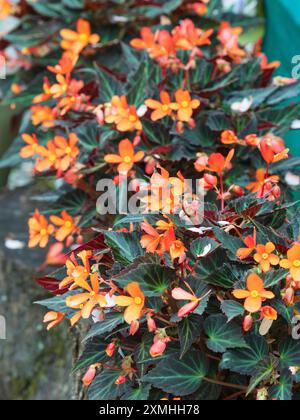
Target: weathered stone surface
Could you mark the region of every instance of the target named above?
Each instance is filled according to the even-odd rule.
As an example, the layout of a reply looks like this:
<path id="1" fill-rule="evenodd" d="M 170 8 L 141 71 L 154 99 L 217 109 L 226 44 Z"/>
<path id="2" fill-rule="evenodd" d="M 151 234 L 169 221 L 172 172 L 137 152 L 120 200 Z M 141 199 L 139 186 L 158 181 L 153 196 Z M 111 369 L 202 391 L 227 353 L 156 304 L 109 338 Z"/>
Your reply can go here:
<path id="1" fill-rule="evenodd" d="M 40 207 L 40 203 L 35 203 L 30 199 L 34 193 L 31 189 L 23 189 L 12 192 L 3 192 L 0 196 L 0 314 L 5 316 L 7 327 L 7 340 L 0 340 L 0 399 L 30 399 L 39 400 L 70 399 L 74 390 L 74 379 L 70 375 L 72 360 L 72 351 L 74 344 L 66 324 L 59 326 L 51 332 L 47 333 L 42 322 L 44 308 L 34 305 L 34 301 L 50 296 L 32 281 L 36 269 L 43 260 L 44 255 L 38 250 L 31 251 L 26 248 L 19 250 L 6 249 L 5 239 L 12 238 L 22 242 L 27 242 L 27 227 L 26 223 L 28 216 L 36 206 Z"/>

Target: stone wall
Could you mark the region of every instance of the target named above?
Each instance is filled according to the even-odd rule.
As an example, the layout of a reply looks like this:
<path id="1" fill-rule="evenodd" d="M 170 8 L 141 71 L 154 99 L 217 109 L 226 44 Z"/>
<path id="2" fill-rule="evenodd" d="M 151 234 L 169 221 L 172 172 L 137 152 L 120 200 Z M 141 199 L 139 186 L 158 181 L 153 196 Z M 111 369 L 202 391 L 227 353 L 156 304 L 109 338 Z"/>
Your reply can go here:
<path id="1" fill-rule="evenodd" d="M 25 247 L 21 249 L 7 249 L 7 239 L 11 239 L 26 243 L 27 239 L 27 226 L 26 222 L 29 214 L 33 211 L 35 206 L 41 207 L 32 201 L 32 197 L 36 192 L 31 189 L 23 189 L 0 193 L 0 314 L 6 318 L 7 340 L 0 340 L 0 400 L 23 400 L 48 400 L 77 398 L 79 390 L 74 378 L 70 376 L 73 356 L 73 350 L 78 352 L 78 341 L 74 341 L 66 323 L 47 333 L 42 323 L 44 308 L 33 304 L 34 301 L 49 297 L 48 293 L 42 290 L 33 280 L 37 268 L 43 260 L 44 256 L 39 250 L 30 251 Z"/>

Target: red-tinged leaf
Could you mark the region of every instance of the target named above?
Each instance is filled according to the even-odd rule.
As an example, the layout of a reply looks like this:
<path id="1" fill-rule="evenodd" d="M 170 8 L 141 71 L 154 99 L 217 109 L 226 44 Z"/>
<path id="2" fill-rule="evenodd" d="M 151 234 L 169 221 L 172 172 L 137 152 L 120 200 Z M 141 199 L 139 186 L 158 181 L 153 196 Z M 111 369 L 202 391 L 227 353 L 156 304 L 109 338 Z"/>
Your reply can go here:
<path id="1" fill-rule="evenodd" d="M 105 243 L 104 240 L 104 235 L 100 234 L 94 238 L 86 243 L 80 246 L 68 254 L 69 257 L 73 252 L 75 255 L 82 251 L 86 250 L 87 251 L 103 251 L 109 248 L 108 247 Z M 107 263 L 107 264 L 111 264 L 114 262 L 110 253 L 104 253 L 101 261 Z"/>
<path id="2" fill-rule="evenodd" d="M 59 286 L 60 280 L 54 279 L 56 278 L 46 277 L 40 277 L 42 278 L 37 278 L 35 279 L 36 283 L 43 287 L 45 289 L 49 291 L 53 294 L 59 296 L 57 295 L 62 295 L 66 293 L 68 290 L 68 288 L 60 289 L 59 290 Z"/>

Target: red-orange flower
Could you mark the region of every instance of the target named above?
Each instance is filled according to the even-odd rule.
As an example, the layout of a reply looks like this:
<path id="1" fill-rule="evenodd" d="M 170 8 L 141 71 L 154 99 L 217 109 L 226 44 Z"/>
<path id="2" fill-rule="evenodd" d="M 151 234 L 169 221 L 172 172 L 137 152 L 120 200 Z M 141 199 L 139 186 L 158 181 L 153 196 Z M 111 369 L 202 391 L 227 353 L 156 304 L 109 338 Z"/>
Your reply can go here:
<path id="1" fill-rule="evenodd" d="M 100 40 L 100 36 L 96 34 L 91 35 L 91 30 L 90 23 L 82 18 L 77 21 L 76 28 L 77 32 L 69 29 L 63 29 L 60 33 L 63 39 L 61 43 L 61 47 L 65 50 L 71 51 L 76 54 L 78 54 L 86 47 L 90 44 L 97 44 Z"/>
<path id="2" fill-rule="evenodd" d="M 266 307 L 262 307 L 261 312 L 261 314 L 262 318 L 267 319 L 272 321 L 276 321 L 278 317 L 278 315 L 277 311 L 273 308 L 269 306 L 264 306 Z"/>
<path id="3" fill-rule="evenodd" d="M 52 72 L 52 73 L 66 75 L 70 74 L 73 70 L 78 60 L 79 56 L 71 51 L 67 51 L 63 53 L 62 57 L 57 65 L 53 66 L 47 66 L 48 70 Z"/>
<path id="4" fill-rule="evenodd" d="M 144 152 L 142 151 L 135 153 L 134 147 L 130 140 L 126 139 L 120 142 L 119 147 L 119 155 L 106 155 L 104 159 L 107 163 L 114 164 L 118 164 L 118 171 L 121 173 L 127 173 L 133 168 L 134 164 L 140 161 L 144 158 Z"/>
<path id="5" fill-rule="evenodd" d="M 235 62 L 240 63 L 242 58 L 246 56 L 246 52 L 238 46 L 239 37 L 243 30 L 241 27 L 231 27 L 230 23 L 222 21 L 220 27 L 218 35 L 218 39 L 221 43 L 223 47 L 221 53 L 226 54 L 232 58 Z"/>
<path id="6" fill-rule="evenodd" d="M 128 292 L 129 296 L 119 296 L 115 297 L 115 301 L 116 305 L 123 307 L 127 307 L 124 313 L 124 318 L 126 322 L 130 325 L 133 321 L 137 321 L 141 316 L 142 311 L 144 307 L 145 297 L 143 293 L 140 288 L 139 283 L 133 282 L 126 287 L 126 291 Z"/>
<path id="7" fill-rule="evenodd" d="M 239 140 L 237 136 L 234 131 L 230 130 L 226 130 L 222 132 L 221 137 L 221 142 L 226 145 L 234 144 L 238 144 Z"/>
<path id="8" fill-rule="evenodd" d="M 256 182 L 252 182 L 247 185 L 247 189 L 254 193 L 259 193 L 259 196 L 261 196 L 261 193 L 265 184 L 270 182 L 273 183 L 278 183 L 280 179 L 279 176 L 275 175 L 270 175 L 266 178 L 266 170 L 263 168 L 261 168 L 256 171 Z"/>
<path id="9" fill-rule="evenodd" d="M 259 244 L 256 248 L 257 252 L 254 256 L 254 260 L 258 263 L 259 263 L 261 268 L 263 272 L 268 272 L 272 266 L 270 265 L 274 266 L 278 265 L 280 260 L 278 256 L 273 253 L 276 249 L 274 244 L 272 242 L 268 242 L 266 245 Z"/>
<path id="10" fill-rule="evenodd" d="M 49 237 L 53 234 L 54 230 L 54 226 L 48 223 L 46 218 L 37 210 L 36 210 L 33 216 L 29 219 L 28 223 L 29 229 L 29 235 L 30 237 L 28 245 L 30 249 L 38 245 L 42 248 L 46 247 L 49 241 Z"/>
<path id="11" fill-rule="evenodd" d="M 171 109 L 176 110 L 177 112 L 177 119 L 180 121 L 184 122 L 188 122 L 191 120 L 193 113 L 194 110 L 200 107 L 200 101 L 196 99 L 191 100 L 191 96 L 189 92 L 181 89 L 175 93 L 176 103 L 174 103 L 170 104 Z"/>
<path id="12" fill-rule="evenodd" d="M 270 136 L 266 136 L 261 140 L 260 145 L 260 151 L 264 160 L 269 164 L 275 163 L 288 158 L 289 149 L 286 149 L 285 146 L 284 142 L 281 138 Z"/>
<path id="13" fill-rule="evenodd" d="M 160 94 L 160 98 L 161 102 L 151 99 L 146 100 L 145 103 L 147 107 L 154 110 L 154 112 L 152 112 L 151 117 L 152 121 L 156 121 L 161 119 L 172 114 L 172 109 L 170 105 L 172 104 L 170 96 L 167 92 L 163 91 Z"/>
<path id="14" fill-rule="evenodd" d="M 209 158 L 201 159 L 199 158 L 195 165 L 197 170 L 200 172 L 206 170 L 220 174 L 226 170 L 230 168 L 230 165 L 235 153 L 234 149 L 232 149 L 229 153 L 226 158 L 220 153 L 215 153 L 211 154 Z"/>
<path id="15" fill-rule="evenodd" d="M 255 273 L 251 273 L 247 280 L 247 290 L 237 289 L 233 291 L 233 296 L 237 299 L 245 299 L 244 307 L 247 311 L 251 313 L 255 313 L 261 310 L 262 304 L 266 299 L 272 299 L 276 296 L 272 293 L 264 289 L 264 283 L 262 279 Z"/>
<path id="16" fill-rule="evenodd" d="M 189 51 L 197 47 L 206 45 L 210 45 L 211 43 L 210 37 L 215 30 L 211 29 L 204 31 L 202 29 L 196 28 L 194 23 L 190 19 L 186 19 L 181 22 L 179 26 L 175 27 L 172 32 L 173 38 L 176 48 Z"/>
<path id="17" fill-rule="evenodd" d="M 62 242 L 69 236 L 77 230 L 76 224 L 74 218 L 64 210 L 64 211 L 61 212 L 61 217 L 60 217 L 53 215 L 50 217 L 50 221 L 55 225 L 59 227 L 59 228 L 56 232 L 55 237 L 57 241 Z"/>
<path id="18" fill-rule="evenodd" d="M 152 51 L 150 50 L 155 46 L 156 42 L 156 36 L 154 35 L 149 27 L 145 27 L 141 29 L 141 38 L 136 38 L 134 39 L 130 42 L 131 46 L 137 49 Z"/>
<path id="19" fill-rule="evenodd" d="M 253 236 L 249 236 L 244 239 L 244 242 L 246 246 L 246 248 L 242 248 L 238 249 L 236 254 L 241 260 L 248 258 L 256 248 L 256 230 L 255 228 Z"/>

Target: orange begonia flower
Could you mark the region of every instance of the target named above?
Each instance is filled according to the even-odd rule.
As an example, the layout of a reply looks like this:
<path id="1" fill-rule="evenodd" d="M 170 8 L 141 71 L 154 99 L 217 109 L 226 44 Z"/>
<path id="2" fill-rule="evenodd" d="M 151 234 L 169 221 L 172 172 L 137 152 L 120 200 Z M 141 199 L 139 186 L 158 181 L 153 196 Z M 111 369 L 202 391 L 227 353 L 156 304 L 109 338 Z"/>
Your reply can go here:
<path id="1" fill-rule="evenodd" d="M 231 27 L 230 23 L 223 21 L 220 26 L 219 32 L 217 37 L 223 46 L 222 53 L 227 55 L 233 59 L 236 63 L 240 63 L 242 58 L 246 56 L 246 52 L 238 46 L 239 37 L 243 30 L 241 27 Z"/>
<path id="2" fill-rule="evenodd" d="M 71 308 L 76 309 L 80 309 L 79 313 L 76 313 L 71 320 L 72 325 L 77 322 L 80 318 L 87 319 L 89 318 L 94 308 L 99 305 L 102 309 L 108 304 L 104 295 L 100 293 L 100 286 L 99 277 L 98 273 L 94 273 L 90 275 L 90 281 L 91 285 L 85 280 L 80 277 L 74 277 L 74 280 L 77 286 L 87 291 L 88 292 L 81 293 L 74 295 L 66 297 L 66 305 Z"/>
<path id="3" fill-rule="evenodd" d="M 146 234 L 141 237 L 141 241 L 140 241 L 143 248 L 146 249 L 147 253 L 155 253 L 155 252 L 161 255 L 164 253 L 163 240 L 163 235 L 159 234 L 155 228 L 151 226 L 148 222 L 144 221 L 141 225 L 141 227 Z"/>
<path id="4" fill-rule="evenodd" d="M 39 105 L 31 107 L 31 118 L 33 125 L 37 126 L 38 125 L 42 124 L 45 128 L 50 128 L 54 126 L 55 116 L 54 116 L 52 108 L 48 106 L 44 106 Z"/>
<path id="5" fill-rule="evenodd" d="M 160 96 L 161 102 L 151 99 L 146 100 L 145 103 L 148 108 L 153 109 L 154 109 L 154 112 L 152 112 L 151 117 L 152 121 L 156 121 L 161 119 L 172 114 L 171 101 L 170 95 L 167 92 L 163 91 L 160 94 Z"/>
<path id="6" fill-rule="evenodd" d="M 282 259 L 284 260 L 280 261 L 280 265 L 282 268 L 289 269 L 292 276 L 295 281 L 300 281 L 300 246 L 299 244 L 295 244 L 287 253 L 287 259 Z"/>
<path id="7" fill-rule="evenodd" d="M 210 45 L 211 43 L 210 37 L 215 30 L 211 29 L 204 31 L 202 29 L 196 28 L 194 23 L 190 19 L 186 19 L 181 22 L 179 26 L 175 27 L 172 32 L 173 38 L 176 48 L 189 51 L 194 49 L 194 48 L 206 45 Z"/>
<path id="8" fill-rule="evenodd" d="M 248 277 L 247 282 L 247 290 L 238 289 L 233 291 L 233 296 L 237 299 L 245 299 L 244 307 L 247 311 L 251 313 L 255 313 L 261 310 L 262 304 L 266 299 L 272 299 L 276 296 L 271 292 L 264 290 L 264 283 L 262 279 L 255 273 L 251 273 Z"/>
<path id="9" fill-rule="evenodd" d="M 264 168 L 261 168 L 256 171 L 256 178 L 257 182 L 252 182 L 248 184 L 246 188 L 252 192 L 255 193 L 261 193 L 262 190 L 265 184 L 270 182 L 273 183 L 278 183 L 280 179 L 279 176 L 275 175 L 271 175 L 268 177 L 266 177 L 266 172 Z"/>
<path id="10" fill-rule="evenodd" d="M 55 235 L 55 237 L 57 241 L 62 242 L 69 236 L 76 231 L 77 227 L 74 218 L 70 215 L 69 215 L 65 210 L 61 212 L 61 217 L 56 216 L 54 215 L 50 216 L 50 221 L 55 225 L 59 227 Z"/>
<path id="11" fill-rule="evenodd" d="M 175 240 L 171 245 L 170 250 L 170 254 L 173 261 L 177 259 L 180 259 L 184 257 L 187 250 L 184 245 L 182 241 L 178 240 Z"/>
<path id="12" fill-rule="evenodd" d="M 67 51 L 63 53 L 62 57 L 57 65 L 53 66 L 47 66 L 48 70 L 52 72 L 52 73 L 66 75 L 70 74 L 73 70 L 79 58 L 79 56 L 71 51 Z"/>
<path id="13" fill-rule="evenodd" d="M 71 133 L 68 140 L 61 136 L 56 136 L 54 139 L 54 144 L 56 148 L 56 152 L 61 158 L 57 167 L 60 170 L 64 172 L 68 170 L 73 162 L 75 161 L 80 152 L 79 148 L 77 146 L 78 142 L 78 138 L 75 133 Z"/>
<path id="14" fill-rule="evenodd" d="M 35 167 L 38 172 L 43 172 L 52 169 L 57 169 L 61 158 L 63 154 L 61 150 L 57 149 L 53 140 L 52 140 L 47 143 L 47 147 L 41 147 L 39 150 L 39 155 L 40 157 L 36 163 Z"/>
<path id="15" fill-rule="evenodd" d="M 254 233 L 253 236 L 249 236 L 244 239 L 244 242 L 247 248 L 242 248 L 238 249 L 236 254 L 238 258 L 239 258 L 242 260 L 248 258 L 256 248 L 256 229 L 254 229 Z"/>
<path id="16" fill-rule="evenodd" d="M 119 147 L 119 155 L 106 155 L 104 159 L 106 163 L 114 164 L 118 164 L 118 171 L 121 173 L 127 173 L 131 170 L 135 163 L 141 161 L 144 157 L 145 153 L 142 151 L 135 153 L 134 147 L 129 139 L 125 139 L 120 142 Z"/>
<path id="17" fill-rule="evenodd" d="M 63 39 L 61 43 L 61 47 L 65 50 L 71 51 L 75 54 L 79 54 L 82 50 L 90 44 L 97 44 L 100 40 L 100 36 L 96 34 L 91 35 L 91 30 L 90 23 L 83 19 L 78 19 L 76 26 L 77 32 L 69 29 L 63 29 L 60 33 Z"/>
<path id="18" fill-rule="evenodd" d="M 137 49 L 152 51 L 150 50 L 155 46 L 156 42 L 156 36 L 154 35 L 149 27 L 145 27 L 141 29 L 141 38 L 136 38 L 134 39 L 130 42 L 131 46 Z"/>
<path id="19" fill-rule="evenodd" d="M 48 223 L 45 216 L 41 215 L 37 209 L 33 216 L 29 219 L 28 223 L 29 229 L 29 235 L 30 237 L 28 245 L 30 249 L 38 245 L 42 248 L 46 247 L 49 241 L 49 236 L 53 234 L 54 230 L 54 226 Z"/>
<path id="20" fill-rule="evenodd" d="M 46 77 L 44 78 L 43 89 L 43 93 L 35 97 L 32 102 L 34 104 L 38 104 L 42 102 L 44 102 L 50 99 L 52 95 L 51 96 L 50 88 L 51 90 L 51 85 L 48 78 Z"/>
<path id="21" fill-rule="evenodd" d="M 119 306 L 126 307 L 124 314 L 124 318 L 126 322 L 130 325 L 134 321 L 138 320 L 141 316 L 142 311 L 144 307 L 145 297 L 143 293 L 140 288 L 139 284 L 135 282 L 128 284 L 126 290 L 130 296 L 119 296 L 115 297 L 115 303 Z"/>
<path id="22" fill-rule="evenodd" d="M 268 138 L 264 138 L 260 143 L 260 149 L 263 159 L 269 164 L 275 163 L 288 158 L 289 149 L 285 149 L 284 146 L 279 148 L 275 146 L 272 143 Z"/>
<path id="23" fill-rule="evenodd" d="M 234 144 L 238 144 L 239 140 L 237 136 L 234 131 L 230 130 L 226 130 L 222 132 L 221 137 L 221 142 L 226 145 Z"/>
<path id="24" fill-rule="evenodd" d="M 175 93 L 176 103 L 174 103 L 170 104 L 171 109 L 176 110 L 177 112 L 177 119 L 180 121 L 184 122 L 188 122 L 191 120 L 193 113 L 194 110 L 200 107 L 200 101 L 196 99 L 192 100 L 189 92 L 181 89 Z"/>
<path id="25" fill-rule="evenodd" d="M 273 308 L 269 306 L 264 306 L 266 307 L 262 307 L 261 312 L 261 316 L 265 319 L 271 320 L 272 321 L 276 321 L 278 317 L 278 315 L 277 311 Z"/>
<path id="26" fill-rule="evenodd" d="M 191 302 L 186 304 L 182 307 L 181 307 L 178 313 L 178 317 L 183 317 L 187 315 L 188 315 L 196 310 L 200 303 L 202 301 L 207 297 L 208 297 L 211 292 L 207 293 L 206 295 L 199 298 L 194 293 L 190 293 L 181 288 L 176 288 L 172 290 L 172 297 L 176 300 L 190 301 Z"/>
<path id="27" fill-rule="evenodd" d="M 137 113 L 136 107 L 129 105 L 125 96 L 117 97 L 119 96 L 114 96 L 111 101 L 111 103 L 105 105 L 105 114 L 104 119 L 106 123 L 111 124 L 116 124 L 117 130 L 123 132 L 137 130 L 142 130 L 142 125 Z"/>
<path id="28" fill-rule="evenodd" d="M 71 284 L 70 290 L 77 287 L 76 279 L 80 279 L 80 281 L 85 282 L 88 278 L 90 274 L 90 261 L 89 261 L 92 256 L 92 251 L 82 251 L 76 255 L 81 259 L 82 264 L 80 265 L 74 256 L 66 261 L 67 275 L 60 283 L 59 286 L 60 289 L 63 289 Z"/>
<path id="29" fill-rule="evenodd" d="M 226 170 L 229 169 L 230 165 L 235 153 L 234 149 L 233 148 L 225 159 L 222 154 L 218 153 L 212 153 L 208 159 L 204 158 L 203 159 L 199 158 L 195 165 L 197 170 L 200 172 L 206 170 L 220 174 Z"/>
<path id="30" fill-rule="evenodd" d="M 62 313 L 51 311 L 44 315 L 43 323 L 49 323 L 49 325 L 47 327 L 47 331 L 49 331 L 54 327 L 57 325 L 64 319 L 65 315 Z"/>
<path id="31" fill-rule="evenodd" d="M 274 244 L 272 242 L 268 242 L 266 245 L 259 244 L 256 248 L 257 252 L 254 256 L 254 260 L 258 263 L 259 263 L 261 268 L 263 272 L 268 272 L 270 269 L 271 265 L 275 266 L 279 264 L 280 260 L 278 256 L 273 253 L 276 249 Z"/>
<path id="32" fill-rule="evenodd" d="M 20 156 L 25 159 L 31 157 L 35 156 L 39 151 L 41 146 L 39 145 L 38 140 L 36 134 L 28 135 L 30 134 L 24 134 L 23 133 L 22 138 L 27 145 L 22 148 L 20 152 Z"/>
<path id="33" fill-rule="evenodd" d="M 50 94 L 54 97 L 52 98 L 57 99 L 65 95 L 67 92 L 69 84 L 69 81 L 66 80 L 65 76 L 58 74 L 56 77 L 57 83 L 51 86 L 50 89 Z"/>
<path id="34" fill-rule="evenodd" d="M 13 13 L 14 9 L 14 6 L 11 0 L 0 0 L 0 20 L 4 19 L 8 16 Z"/>

